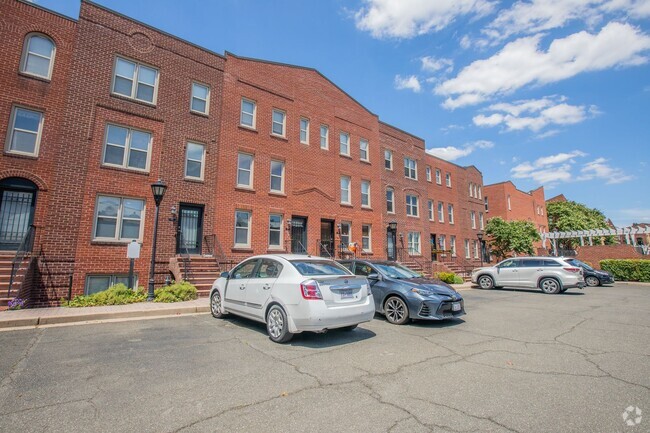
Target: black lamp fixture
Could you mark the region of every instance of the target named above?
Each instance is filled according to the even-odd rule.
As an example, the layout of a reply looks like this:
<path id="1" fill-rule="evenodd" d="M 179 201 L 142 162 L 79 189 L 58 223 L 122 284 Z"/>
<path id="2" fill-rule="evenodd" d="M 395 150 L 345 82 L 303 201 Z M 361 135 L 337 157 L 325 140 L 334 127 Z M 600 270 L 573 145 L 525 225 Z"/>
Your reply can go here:
<path id="1" fill-rule="evenodd" d="M 168 186 L 159 178 L 156 182 L 151 185 L 153 195 L 156 206 L 154 221 L 154 229 L 152 247 L 152 254 L 151 258 L 149 280 L 147 301 L 154 301 L 154 288 L 155 268 L 155 264 L 157 241 L 157 234 L 159 214 L 159 206 L 163 199 Z"/>
<path id="2" fill-rule="evenodd" d="M 389 222 L 388 226 L 389 230 L 395 232 L 397 228 L 397 222 L 393 220 L 394 221 Z"/>

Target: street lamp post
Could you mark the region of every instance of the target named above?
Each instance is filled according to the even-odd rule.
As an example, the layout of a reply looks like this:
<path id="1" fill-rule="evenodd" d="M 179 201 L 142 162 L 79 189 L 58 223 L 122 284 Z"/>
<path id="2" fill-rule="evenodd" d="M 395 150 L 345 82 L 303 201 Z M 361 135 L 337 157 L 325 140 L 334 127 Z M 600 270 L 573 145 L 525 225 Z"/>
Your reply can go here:
<path id="1" fill-rule="evenodd" d="M 483 267 L 484 251 L 483 236 L 483 232 L 480 232 L 480 230 L 477 234 L 478 242 L 479 240 L 480 257 L 481 263 L 481 267 Z"/>
<path id="2" fill-rule="evenodd" d="M 157 234 L 159 214 L 159 206 L 162 201 L 167 188 L 167 185 L 159 178 L 158 181 L 152 184 L 151 187 L 156 207 L 154 221 L 154 227 L 152 247 L 152 254 L 151 259 L 149 280 L 147 301 L 154 301 L 154 288 L 155 268 L 155 264 L 157 240 Z"/>

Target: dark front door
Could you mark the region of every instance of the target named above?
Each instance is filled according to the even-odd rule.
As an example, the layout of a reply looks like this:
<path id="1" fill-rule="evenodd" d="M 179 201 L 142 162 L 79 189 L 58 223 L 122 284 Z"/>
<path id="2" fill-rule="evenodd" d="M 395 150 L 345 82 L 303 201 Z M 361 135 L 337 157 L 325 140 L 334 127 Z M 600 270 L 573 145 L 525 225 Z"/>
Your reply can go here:
<path id="1" fill-rule="evenodd" d="M 334 257 L 334 220 L 321 220 L 321 229 L 320 252 L 320 256 L 330 258 Z"/>
<path id="2" fill-rule="evenodd" d="M 434 234 L 430 234 L 430 240 L 431 254 L 431 258 L 432 262 L 437 260 L 437 254 L 433 252 L 436 251 L 438 248 L 436 241 L 436 235 Z"/>
<path id="3" fill-rule="evenodd" d="M 181 204 L 179 212 L 177 244 L 177 253 L 182 254 L 201 254 L 202 240 L 202 232 L 203 206 L 189 205 Z"/>
<path id="4" fill-rule="evenodd" d="M 305 254 L 307 251 L 307 218 L 303 217 L 299 217 L 293 216 L 291 220 L 291 252 L 297 254 Z"/>
<path id="5" fill-rule="evenodd" d="M 29 230 L 30 226 L 33 222 L 37 186 L 28 180 L 20 178 L 8 178 L 0 182 L 0 250 L 17 250 Z"/>
<path id="6" fill-rule="evenodd" d="M 397 260 L 396 237 L 396 231 L 389 228 L 387 230 L 386 246 L 387 244 L 387 259 L 393 261 Z"/>

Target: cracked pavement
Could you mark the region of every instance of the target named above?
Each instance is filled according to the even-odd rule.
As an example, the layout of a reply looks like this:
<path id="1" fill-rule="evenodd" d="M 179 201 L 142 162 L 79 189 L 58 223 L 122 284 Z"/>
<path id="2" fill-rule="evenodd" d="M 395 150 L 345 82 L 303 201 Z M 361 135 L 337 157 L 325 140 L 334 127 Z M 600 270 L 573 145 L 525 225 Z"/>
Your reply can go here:
<path id="1" fill-rule="evenodd" d="M 266 336 L 264 325 L 237 318 L 217 320 L 208 315 L 43 328 L 0 332 L 0 432 L 249 432 L 583 432 L 650 432 L 650 285 L 619 284 L 552 296 L 530 290 L 463 291 L 468 314 L 461 320 L 441 323 L 417 322 L 402 326 L 392 326 L 379 316 L 352 332 L 332 331 L 326 335 L 302 334 L 287 345 L 275 345 Z M 630 405 L 642 408 L 644 416 L 640 425 L 629 427 L 623 423 L 622 412 Z"/>

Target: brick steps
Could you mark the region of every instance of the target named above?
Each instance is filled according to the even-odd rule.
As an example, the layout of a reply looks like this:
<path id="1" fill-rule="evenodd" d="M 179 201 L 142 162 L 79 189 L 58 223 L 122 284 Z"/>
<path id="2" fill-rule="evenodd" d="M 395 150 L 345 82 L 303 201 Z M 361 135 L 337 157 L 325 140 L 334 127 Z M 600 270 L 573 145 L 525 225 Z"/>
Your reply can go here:
<path id="1" fill-rule="evenodd" d="M 185 271 L 186 261 L 189 261 L 189 282 L 194 285 L 197 289 L 199 297 L 208 297 L 214 281 L 218 278 L 221 273 L 219 265 L 214 257 L 190 256 L 189 259 L 181 257 L 178 257 L 178 263 L 181 271 L 181 275 L 185 275 Z"/>

